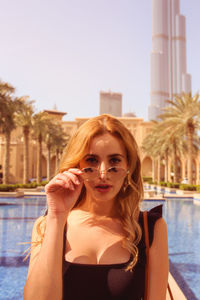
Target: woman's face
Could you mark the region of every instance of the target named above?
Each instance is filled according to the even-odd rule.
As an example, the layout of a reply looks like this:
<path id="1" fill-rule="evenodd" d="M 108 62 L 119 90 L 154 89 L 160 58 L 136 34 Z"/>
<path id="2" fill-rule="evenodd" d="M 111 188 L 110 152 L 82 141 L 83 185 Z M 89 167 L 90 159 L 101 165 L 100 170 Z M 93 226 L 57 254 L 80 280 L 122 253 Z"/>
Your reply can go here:
<path id="1" fill-rule="evenodd" d="M 86 188 L 87 196 L 88 196 L 95 200 L 102 201 L 113 201 L 120 190 L 123 184 L 125 178 L 127 174 L 127 157 L 125 148 L 121 140 L 115 137 L 108 133 L 97 136 L 92 140 L 88 153 L 85 156 L 80 162 L 80 169 L 86 168 L 90 171 L 86 174 L 86 178 L 89 174 L 89 179 L 85 179 L 84 182 Z M 112 168 L 108 172 L 106 171 L 110 168 Z"/>

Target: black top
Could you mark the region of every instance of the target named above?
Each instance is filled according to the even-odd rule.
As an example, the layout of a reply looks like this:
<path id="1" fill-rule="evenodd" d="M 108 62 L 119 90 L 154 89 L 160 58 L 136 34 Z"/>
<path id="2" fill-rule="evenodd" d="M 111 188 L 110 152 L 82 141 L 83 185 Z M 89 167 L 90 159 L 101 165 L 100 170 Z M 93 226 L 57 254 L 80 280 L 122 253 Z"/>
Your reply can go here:
<path id="1" fill-rule="evenodd" d="M 132 272 L 124 270 L 132 258 L 131 254 L 129 261 L 125 263 L 113 264 L 87 264 L 73 263 L 63 260 L 63 300 L 137 300 L 144 300 L 145 276 L 145 266 L 146 260 L 144 235 L 143 218 L 142 212 L 140 212 L 139 221 L 142 231 L 142 237 L 138 245 L 139 254 L 137 263 Z M 155 222 L 162 216 L 162 204 L 148 211 L 149 241 L 150 245 L 152 244 L 154 231 Z"/>

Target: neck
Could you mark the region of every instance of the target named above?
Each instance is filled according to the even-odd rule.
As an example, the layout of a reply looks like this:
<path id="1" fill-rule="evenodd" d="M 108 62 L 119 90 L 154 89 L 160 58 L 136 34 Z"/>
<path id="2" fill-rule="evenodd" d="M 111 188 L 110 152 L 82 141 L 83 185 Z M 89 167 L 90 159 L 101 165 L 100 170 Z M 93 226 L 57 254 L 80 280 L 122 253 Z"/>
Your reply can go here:
<path id="1" fill-rule="evenodd" d="M 99 201 L 95 199 L 90 199 L 92 198 L 87 195 L 86 194 L 85 200 L 84 198 L 82 204 L 78 207 L 96 217 L 116 217 L 116 213 L 114 209 L 114 199 L 107 202 Z"/>

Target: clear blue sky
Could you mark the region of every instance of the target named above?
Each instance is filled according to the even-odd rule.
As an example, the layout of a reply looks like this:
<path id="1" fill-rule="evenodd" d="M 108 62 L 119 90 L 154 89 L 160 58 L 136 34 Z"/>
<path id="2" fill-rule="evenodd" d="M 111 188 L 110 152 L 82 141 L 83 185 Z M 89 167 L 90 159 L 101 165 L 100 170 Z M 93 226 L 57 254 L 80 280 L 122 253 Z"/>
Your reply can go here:
<path id="1" fill-rule="evenodd" d="M 152 45 L 152 6 L 151 0 L 25 0 L 1 0 L 0 19 L 0 34 L 1 38 L 0 51 L 0 79 L 8 82 L 16 88 L 16 96 L 29 95 L 31 100 L 35 100 L 36 110 L 52 109 L 56 103 L 57 109 L 68 113 L 64 120 L 72 120 L 76 117 L 88 117 L 97 115 L 99 111 L 99 90 L 119 92 L 123 93 L 123 113 L 131 111 L 135 112 L 138 117 L 142 117 L 147 120 L 147 109 L 150 102 L 150 56 Z M 186 18 L 187 60 L 187 70 L 192 76 L 192 89 L 193 93 L 200 91 L 200 39 L 199 35 L 200 25 L 200 0 L 180 0 L 180 11 Z"/>

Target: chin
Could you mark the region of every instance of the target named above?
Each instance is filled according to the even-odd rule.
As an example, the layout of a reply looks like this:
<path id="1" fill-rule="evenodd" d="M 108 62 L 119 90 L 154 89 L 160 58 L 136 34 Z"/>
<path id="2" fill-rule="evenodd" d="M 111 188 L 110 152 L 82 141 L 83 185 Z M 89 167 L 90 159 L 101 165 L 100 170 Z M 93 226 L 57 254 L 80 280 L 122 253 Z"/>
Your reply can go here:
<path id="1" fill-rule="evenodd" d="M 118 193 L 110 194 L 112 193 L 108 194 L 110 193 L 97 193 L 99 192 L 95 193 L 92 195 L 92 199 L 93 198 L 97 201 L 104 203 L 105 201 L 105 203 L 112 202 L 114 201 Z"/>

